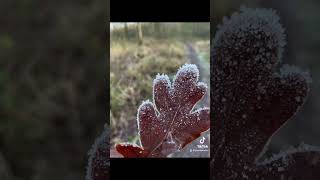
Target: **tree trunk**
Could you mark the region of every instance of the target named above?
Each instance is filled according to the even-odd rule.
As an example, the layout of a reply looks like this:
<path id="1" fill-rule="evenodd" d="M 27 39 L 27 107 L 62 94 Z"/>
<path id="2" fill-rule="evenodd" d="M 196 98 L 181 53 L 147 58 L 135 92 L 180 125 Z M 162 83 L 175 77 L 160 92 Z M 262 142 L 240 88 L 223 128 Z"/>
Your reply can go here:
<path id="1" fill-rule="evenodd" d="M 140 23 L 139 22 L 137 26 L 138 32 L 138 41 L 139 45 L 142 45 L 143 43 L 143 37 L 142 24 Z"/>
<path id="2" fill-rule="evenodd" d="M 126 23 L 124 23 L 124 29 L 125 37 L 128 41 L 129 37 L 128 24 Z"/>

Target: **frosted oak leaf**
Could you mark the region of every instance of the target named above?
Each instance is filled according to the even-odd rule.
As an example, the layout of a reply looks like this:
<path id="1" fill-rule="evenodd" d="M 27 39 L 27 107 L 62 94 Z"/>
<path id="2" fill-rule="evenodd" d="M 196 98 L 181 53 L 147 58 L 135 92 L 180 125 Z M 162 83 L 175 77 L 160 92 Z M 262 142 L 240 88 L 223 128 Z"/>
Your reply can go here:
<path id="1" fill-rule="evenodd" d="M 211 50 L 211 79 L 212 91 L 211 98 L 214 117 L 211 133 L 212 138 L 211 151 L 211 178 L 215 180 L 226 179 L 224 180 L 243 179 L 258 180 L 262 179 L 273 180 L 280 180 L 285 179 L 300 180 L 304 179 L 313 180 L 320 179 L 320 152 L 318 148 L 304 144 L 299 147 L 282 152 L 269 159 L 262 160 L 262 156 L 272 135 L 292 117 L 303 104 L 309 91 L 310 76 L 296 67 L 281 64 L 281 58 L 285 41 L 283 28 L 279 22 L 279 18 L 273 10 L 261 9 L 251 9 L 243 8 L 240 12 L 234 13 L 229 19 L 225 18 L 222 24 L 218 27 Z"/>
<path id="2" fill-rule="evenodd" d="M 110 165 L 109 156 L 110 147 L 109 144 L 109 129 L 106 127 L 103 132 L 96 140 L 92 148 L 89 152 L 89 160 L 87 169 L 86 180 L 109 180 Z"/>
<path id="3" fill-rule="evenodd" d="M 206 84 L 199 82 L 198 83 L 199 73 L 197 66 L 192 64 L 184 64 L 178 71 L 174 79 L 172 85 L 167 75 L 157 75 L 153 83 L 153 103 L 149 101 L 144 101 L 140 106 L 138 110 L 137 117 L 140 139 L 140 146 L 128 143 L 121 143 L 116 145 L 116 150 L 125 157 L 164 157 L 183 148 L 189 143 L 200 136 L 205 131 L 209 129 L 210 123 L 209 108 L 203 108 L 196 110 L 193 109 L 195 105 L 204 95 L 207 89 Z"/>

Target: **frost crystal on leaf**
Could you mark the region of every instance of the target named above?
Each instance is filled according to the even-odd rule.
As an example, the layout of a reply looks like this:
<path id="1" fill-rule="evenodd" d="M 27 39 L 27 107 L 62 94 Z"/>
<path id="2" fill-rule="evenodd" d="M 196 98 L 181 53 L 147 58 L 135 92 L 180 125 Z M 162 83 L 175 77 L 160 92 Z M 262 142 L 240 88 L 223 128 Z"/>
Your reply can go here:
<path id="1" fill-rule="evenodd" d="M 211 97 L 213 116 L 211 155 L 211 176 L 214 180 L 243 179 L 257 180 L 264 179 L 302 179 L 315 180 L 320 177 L 320 149 L 304 145 L 293 150 L 283 152 L 268 160 L 260 161 L 262 156 L 272 135 L 296 113 L 303 104 L 309 91 L 310 76 L 296 67 L 281 64 L 281 58 L 285 41 L 284 30 L 279 22 L 279 18 L 273 10 L 243 8 L 238 12 L 233 14 L 229 19 L 225 18 L 216 33 L 211 51 L 211 70 L 212 74 L 211 81 L 212 88 Z"/>
<path id="2" fill-rule="evenodd" d="M 106 127 L 104 131 L 96 140 L 94 144 L 88 154 L 89 156 L 89 160 L 87 169 L 86 180 L 108 180 L 109 178 L 109 171 L 110 167 L 109 154 L 109 129 Z"/>
<path id="3" fill-rule="evenodd" d="M 197 66 L 192 64 L 186 64 L 180 68 L 175 76 L 172 85 L 167 75 L 157 75 L 153 83 L 153 103 L 148 100 L 143 102 L 138 109 L 137 118 L 141 146 L 125 143 L 116 144 L 116 150 L 125 157 L 165 157 L 170 154 L 183 148 L 189 143 L 200 136 L 204 131 L 208 130 L 210 125 L 209 108 L 202 108 L 194 111 L 193 108 L 198 101 L 203 97 L 206 92 L 207 86 L 203 82 L 198 82 L 199 74 Z"/>

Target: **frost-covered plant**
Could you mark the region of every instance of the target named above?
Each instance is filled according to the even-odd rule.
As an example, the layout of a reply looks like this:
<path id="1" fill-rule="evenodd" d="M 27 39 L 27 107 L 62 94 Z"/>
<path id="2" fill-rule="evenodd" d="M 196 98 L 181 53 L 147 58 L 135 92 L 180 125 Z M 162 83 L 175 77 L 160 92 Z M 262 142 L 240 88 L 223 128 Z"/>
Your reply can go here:
<path id="1" fill-rule="evenodd" d="M 199 82 L 198 83 L 199 73 L 197 66 L 192 64 L 186 64 L 180 68 L 175 77 L 172 84 L 171 83 L 167 75 L 157 75 L 153 83 L 153 103 L 149 101 L 144 101 L 138 109 L 137 120 L 140 138 L 140 145 L 125 143 L 116 144 L 116 150 L 125 157 L 166 157 L 170 154 L 183 148 L 189 143 L 200 136 L 202 132 L 208 130 L 210 126 L 209 108 L 202 108 L 197 110 L 193 110 L 195 105 L 204 95 L 207 89 L 206 84 Z"/>
<path id="2" fill-rule="evenodd" d="M 109 154 L 110 150 L 109 141 L 109 130 L 106 126 L 104 130 L 104 131 L 96 140 L 92 148 L 89 152 L 89 160 L 87 169 L 86 180 L 108 180 L 109 178 L 110 167 Z"/>
<path id="3" fill-rule="evenodd" d="M 320 156 L 319 149 L 304 144 L 297 148 L 286 151 L 265 160 L 261 158 L 268 143 L 273 134 L 286 122 L 292 117 L 303 104 L 309 91 L 310 76 L 296 67 L 281 64 L 281 57 L 285 43 L 284 30 L 279 22 L 279 18 L 273 10 L 243 8 L 238 12 L 233 14 L 229 19 L 225 18 L 219 27 L 213 40 L 213 45 L 211 51 L 211 79 L 212 91 L 211 98 L 213 119 L 211 145 L 211 178 L 217 180 L 226 179 L 273 179 L 277 180 L 288 179 L 303 179 L 314 180 L 320 178 Z"/>

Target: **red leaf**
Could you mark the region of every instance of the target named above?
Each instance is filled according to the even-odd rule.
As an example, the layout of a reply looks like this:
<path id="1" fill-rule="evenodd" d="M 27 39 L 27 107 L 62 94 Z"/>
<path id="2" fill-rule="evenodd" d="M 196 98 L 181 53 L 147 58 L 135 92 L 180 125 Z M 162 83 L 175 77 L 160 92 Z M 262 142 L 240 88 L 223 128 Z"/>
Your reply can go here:
<path id="1" fill-rule="evenodd" d="M 191 64 L 186 64 L 180 68 L 175 77 L 172 84 L 171 83 L 167 75 L 158 75 L 154 81 L 153 90 L 153 94 L 154 104 L 149 101 L 145 101 L 139 106 L 137 118 L 140 138 L 141 143 L 141 147 L 126 143 L 121 143 L 116 145 L 116 150 L 125 157 L 165 157 L 170 154 L 181 149 L 186 145 L 201 135 L 201 133 L 209 129 L 210 125 L 209 108 L 203 108 L 193 111 L 193 108 L 197 102 L 201 99 L 206 92 L 207 87 L 204 83 L 198 82 L 199 72 L 196 66 Z"/>
<path id="2" fill-rule="evenodd" d="M 136 145 L 131 144 L 127 143 L 121 143 L 116 145 L 116 150 L 121 153 L 124 157 L 133 157 L 131 158 L 146 157 L 149 153 L 149 152 Z"/>

